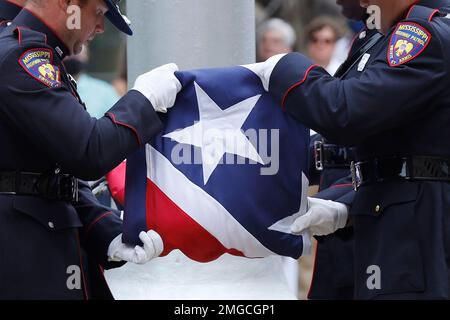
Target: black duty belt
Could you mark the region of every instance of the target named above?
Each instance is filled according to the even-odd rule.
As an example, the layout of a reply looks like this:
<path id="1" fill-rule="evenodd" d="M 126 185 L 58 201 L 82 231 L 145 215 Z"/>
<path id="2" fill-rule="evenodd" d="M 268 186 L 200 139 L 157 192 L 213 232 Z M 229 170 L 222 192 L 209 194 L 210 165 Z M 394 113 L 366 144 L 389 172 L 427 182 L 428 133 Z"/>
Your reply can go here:
<path id="1" fill-rule="evenodd" d="M 17 172 L 0 172 L 0 194 L 25 195 L 35 195 L 46 199 L 78 202 L 78 180 L 74 177 L 70 175 L 60 173 L 58 168 L 53 173 L 39 173 Z"/>
<path id="2" fill-rule="evenodd" d="M 398 179 L 409 180 L 422 180 L 450 182 L 450 158 L 419 156 L 408 156 L 406 157 L 376 158 L 368 161 L 360 162 L 351 164 L 351 171 L 353 187 L 356 190 L 361 186 L 368 184 L 375 183 Z"/>
<path id="3" fill-rule="evenodd" d="M 325 169 L 339 168 L 340 169 L 349 169 L 351 164 L 354 159 L 354 154 L 353 149 L 340 146 L 332 144 L 327 144 L 322 141 L 317 141 L 314 143 L 314 147 L 315 165 L 317 170 L 321 171 Z"/>

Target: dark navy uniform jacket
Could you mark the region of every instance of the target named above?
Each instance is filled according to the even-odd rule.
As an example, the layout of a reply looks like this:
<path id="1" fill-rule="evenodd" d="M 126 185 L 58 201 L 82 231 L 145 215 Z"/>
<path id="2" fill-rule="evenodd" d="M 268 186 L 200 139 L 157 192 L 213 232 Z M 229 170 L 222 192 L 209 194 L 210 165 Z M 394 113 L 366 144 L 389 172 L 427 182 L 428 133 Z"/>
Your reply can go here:
<path id="1" fill-rule="evenodd" d="M 289 54 L 280 61 L 272 73 L 269 90 L 287 112 L 303 123 L 336 143 L 356 147 L 357 160 L 371 159 L 375 157 L 416 155 L 450 157 L 450 140 L 442 137 L 450 137 L 450 19 L 437 11 L 423 6 L 440 7 L 440 1 L 420 1 L 408 11 L 408 15 L 391 29 L 384 44 L 359 79 L 355 78 L 342 80 L 334 78 L 300 54 Z M 358 191 L 343 202 L 351 205 L 355 235 L 355 297 L 364 299 L 373 298 L 450 298 L 450 277 L 448 257 L 450 253 L 450 184 L 445 182 L 393 180 L 361 187 Z M 380 270 L 381 285 L 374 288 L 367 284 L 373 268 Z M 405 33 L 411 36 L 409 44 L 399 41 Z"/>
<path id="2" fill-rule="evenodd" d="M 308 297 L 311 299 L 335 299 L 339 300 L 348 299 L 353 299 L 354 294 L 353 281 L 353 228 L 346 228 L 339 230 L 333 234 L 321 237 L 316 237 L 318 244 L 316 252 L 313 278 Z M 383 37 L 377 30 L 371 30 L 365 29 L 357 34 L 353 43 L 347 60 L 338 71 L 335 77 L 339 77 L 342 79 L 359 78 L 365 70 L 365 68 L 371 61 L 374 57 L 374 53 L 382 43 Z M 340 179 L 348 176 L 350 172 L 349 168 L 329 168 L 325 167 L 320 173 L 320 178 L 319 191 L 325 190 Z M 333 192 L 340 187 L 348 193 L 348 188 L 351 184 L 336 184 L 332 186 Z M 336 146 L 348 154 L 353 151 L 343 146 Z M 314 140 L 325 140 L 319 135 L 315 135 Z"/>
<path id="3" fill-rule="evenodd" d="M 0 30 L 5 27 L 6 27 L 8 22 L 12 21 L 22 9 L 21 7 L 7 1 L 2 0 L 1 2 L 0 0 Z"/>
<path id="4" fill-rule="evenodd" d="M 161 128 L 161 123 L 150 102 L 139 92 L 131 91 L 112 107 L 105 117 L 98 120 L 90 117 L 79 100 L 75 89 L 71 84 L 61 61 L 69 51 L 52 31 L 40 20 L 24 9 L 12 23 L 1 31 L 0 38 L 0 172 L 20 171 L 42 173 L 61 168 L 61 172 L 71 174 L 82 180 L 95 180 L 103 176 L 141 146 L 150 140 Z M 0 298 L 65 299 L 107 298 L 108 294 L 96 287 L 91 289 L 91 283 L 99 281 L 99 277 L 93 280 L 91 275 L 111 266 L 107 260 L 107 250 L 111 241 L 122 232 L 122 222 L 110 209 L 99 205 L 87 184 L 80 180 L 79 202 L 75 203 L 47 200 L 37 196 L 12 195 L 0 194 Z M 77 267 L 81 269 L 81 287 L 68 287 L 67 283 L 74 283 L 73 278 L 69 278 Z"/>

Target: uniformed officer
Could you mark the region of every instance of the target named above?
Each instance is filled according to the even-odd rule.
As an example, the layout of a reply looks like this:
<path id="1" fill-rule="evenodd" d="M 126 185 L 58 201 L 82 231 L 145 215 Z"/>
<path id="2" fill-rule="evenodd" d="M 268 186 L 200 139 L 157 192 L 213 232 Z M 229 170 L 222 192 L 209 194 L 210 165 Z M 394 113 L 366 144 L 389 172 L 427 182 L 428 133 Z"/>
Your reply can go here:
<path id="1" fill-rule="evenodd" d="M 144 246 L 129 247 L 121 242 L 122 222 L 110 209 L 99 205 L 87 184 L 77 179 L 94 180 L 104 175 L 129 155 L 151 139 L 162 127 L 156 111 L 164 112 L 173 105 L 181 85 L 174 75 L 176 65 L 166 65 L 139 77 L 133 89 L 125 96 L 102 118 L 98 120 L 90 117 L 79 100 L 75 85 L 66 73 L 61 61 L 65 56 L 78 53 L 82 45 L 94 38 L 95 34 L 103 32 L 104 16 L 108 17 L 118 28 L 128 34 L 132 33 L 126 20 L 120 13 L 116 0 L 60 0 L 56 1 L 42 0 L 30 0 L 23 11 L 0 34 L 0 148 L 2 152 L 0 159 L 0 299 L 87 299 L 95 297 L 108 298 L 107 285 L 101 275 L 103 268 L 113 267 L 116 260 L 143 263 L 160 254 L 163 248 L 161 239 L 153 230 L 139 234 Z M 67 22 L 70 5 L 78 5 L 81 13 L 81 29 L 69 29 Z M 103 281 L 103 289 L 91 284 Z M 99 277 L 91 277 L 94 272 Z"/>
<path id="2" fill-rule="evenodd" d="M 317 237 L 319 244 L 317 249 L 313 280 L 309 295 L 310 299 L 346 299 L 354 296 L 351 290 L 353 281 L 353 227 L 338 230 L 332 235 Z M 352 178 L 343 176 L 349 172 L 350 163 L 353 159 L 353 148 L 335 145 L 320 136 L 314 137 L 316 142 L 312 149 L 315 150 L 316 167 L 322 167 L 320 178 L 320 193 L 314 196 L 323 199 L 348 201 L 347 197 L 353 197 Z M 382 43 L 379 39 L 374 46 L 361 56 L 359 56 L 356 62 L 351 59 L 352 53 L 335 76 L 339 77 L 353 63 L 354 70 L 358 70 L 357 74 L 361 74 L 360 70 L 370 62 L 372 55 Z M 450 7 L 450 0 L 443 0 L 432 3 L 424 1 L 420 4 L 427 7 L 435 5 L 443 11 Z M 363 31 L 363 41 L 360 35 L 355 40 L 356 46 L 360 46 L 359 42 L 370 41 L 371 36 L 378 34 L 377 29 Z M 344 15 L 347 11 L 347 16 L 354 11 L 350 8 L 352 0 L 348 1 L 340 1 L 344 7 Z M 351 71 L 343 78 L 347 78 L 353 75 Z M 352 1 L 357 3 L 359 7 L 359 1 Z"/>
<path id="3" fill-rule="evenodd" d="M 25 4 L 27 0 L 0 0 L 0 30 L 4 27 L 6 27 L 8 23 L 9 22 L 13 20 L 22 9 Z"/>
<path id="4" fill-rule="evenodd" d="M 353 285 L 353 229 L 350 227 L 338 230 L 333 234 L 327 236 L 315 237 L 318 241 L 315 258 L 313 278 L 308 296 L 309 299 L 336 299 L 341 300 L 353 299 L 354 294 Z M 349 175 L 350 171 L 350 164 L 354 159 L 354 150 L 345 146 L 334 144 L 320 135 L 314 135 L 312 139 L 312 175 L 319 174 L 319 191 L 327 191 L 317 195 L 323 199 L 336 200 L 344 193 L 349 192 L 352 183 L 335 184 L 336 181 Z M 341 79 L 359 78 L 373 58 L 373 54 L 382 43 L 383 36 L 375 29 L 368 29 L 367 27 L 356 34 L 347 59 L 334 76 Z M 365 21 L 367 17 L 366 10 L 360 6 L 359 0 L 338 0 L 337 3 L 342 6 L 342 13 L 349 19 L 356 21 Z M 332 187 L 332 190 L 325 190 Z"/>
<path id="5" fill-rule="evenodd" d="M 359 299 L 384 298 L 414 298 L 419 299 L 450 298 L 450 278 L 448 257 L 450 253 L 450 182 L 450 145 L 448 139 L 438 139 L 450 135 L 449 89 L 450 21 L 448 14 L 439 11 L 439 1 L 415 1 L 363 0 L 363 6 L 378 5 L 381 10 L 381 30 L 386 36 L 384 44 L 359 79 L 336 79 L 314 65 L 304 56 L 296 54 L 275 57 L 253 68 L 286 112 L 334 142 L 356 147 L 356 163 L 352 165 L 353 183 L 357 191 L 345 201 L 310 201 L 309 211 L 292 225 L 292 231 L 297 232 L 308 229 L 315 235 L 326 235 L 346 226 L 349 204 L 355 236 L 355 297 Z"/>

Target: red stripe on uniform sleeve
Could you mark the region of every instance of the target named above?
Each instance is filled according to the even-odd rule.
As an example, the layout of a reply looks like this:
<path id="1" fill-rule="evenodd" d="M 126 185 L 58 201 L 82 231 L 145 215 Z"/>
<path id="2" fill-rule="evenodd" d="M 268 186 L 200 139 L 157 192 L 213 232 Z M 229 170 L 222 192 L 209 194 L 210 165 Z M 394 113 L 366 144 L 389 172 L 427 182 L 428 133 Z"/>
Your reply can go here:
<path id="1" fill-rule="evenodd" d="M 110 212 L 107 212 L 102 215 L 94 220 L 95 221 L 91 222 L 87 228 L 87 231 L 85 232 L 89 233 L 93 226 L 97 223 L 102 219 L 112 214 L 111 210 Z"/>
<path id="2" fill-rule="evenodd" d="M 139 146 L 142 146 L 142 142 L 140 137 L 137 131 L 133 126 L 117 121 L 114 114 L 110 112 L 107 114 L 115 124 L 120 125 L 132 130 L 136 137 L 138 141 Z"/>
<path id="3" fill-rule="evenodd" d="M 305 74 L 304 78 L 300 81 L 296 83 L 287 90 L 283 97 L 281 104 L 283 111 L 285 111 L 285 103 L 288 96 L 291 91 L 301 85 L 306 81 L 309 74 L 313 68 L 318 67 L 318 65 L 313 65 L 309 67 Z"/>

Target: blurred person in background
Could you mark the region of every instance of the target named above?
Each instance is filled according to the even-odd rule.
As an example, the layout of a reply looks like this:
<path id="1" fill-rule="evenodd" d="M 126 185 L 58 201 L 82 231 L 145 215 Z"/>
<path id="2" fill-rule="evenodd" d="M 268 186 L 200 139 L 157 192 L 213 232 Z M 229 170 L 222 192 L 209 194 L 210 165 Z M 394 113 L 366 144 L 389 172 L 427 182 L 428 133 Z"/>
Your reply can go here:
<path id="1" fill-rule="evenodd" d="M 306 28 L 306 39 L 307 43 L 306 46 L 307 54 L 313 62 L 327 70 L 330 74 L 334 74 L 339 66 L 331 63 L 332 57 L 335 51 L 337 42 L 341 37 L 341 29 L 338 23 L 332 17 L 321 16 L 311 21 L 311 22 Z"/>
<path id="2" fill-rule="evenodd" d="M 279 18 L 272 18 L 263 23 L 258 29 L 257 41 L 258 59 L 260 61 L 264 61 L 277 54 L 293 52 L 297 39 L 296 32 L 290 24 Z"/>

